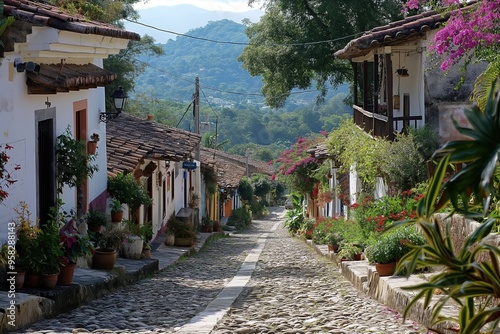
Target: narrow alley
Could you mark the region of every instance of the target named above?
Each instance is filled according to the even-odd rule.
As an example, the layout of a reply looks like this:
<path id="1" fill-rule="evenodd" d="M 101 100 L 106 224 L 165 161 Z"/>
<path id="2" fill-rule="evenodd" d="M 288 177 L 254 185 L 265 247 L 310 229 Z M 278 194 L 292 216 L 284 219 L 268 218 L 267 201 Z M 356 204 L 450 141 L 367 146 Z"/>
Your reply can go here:
<path id="1" fill-rule="evenodd" d="M 273 208 L 267 220 L 255 220 L 248 231 L 210 240 L 196 255 L 184 258 L 157 274 L 53 319 L 45 320 L 16 333 L 193 333 L 231 334 L 239 333 L 426 333 L 425 328 L 408 320 L 403 324 L 400 315 L 377 302 L 361 295 L 344 279 L 335 265 L 315 252 L 300 240 L 292 239 L 282 227 L 283 208 Z M 248 280 L 247 286 L 228 288 L 237 278 Z M 229 310 L 224 304 L 226 300 L 235 301 Z M 212 312 L 214 305 L 221 305 L 220 312 Z M 256 268 L 250 271 L 242 268 Z"/>

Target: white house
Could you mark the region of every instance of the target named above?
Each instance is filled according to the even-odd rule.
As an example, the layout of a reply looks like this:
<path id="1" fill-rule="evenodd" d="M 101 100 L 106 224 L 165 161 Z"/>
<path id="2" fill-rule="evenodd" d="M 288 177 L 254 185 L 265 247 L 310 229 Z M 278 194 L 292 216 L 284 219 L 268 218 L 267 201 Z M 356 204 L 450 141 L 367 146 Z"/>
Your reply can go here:
<path id="1" fill-rule="evenodd" d="M 188 208 L 191 197 L 195 194 L 200 198 L 201 188 L 200 162 L 193 159 L 196 148 L 202 138 L 198 134 L 160 124 L 148 119 L 143 119 L 127 114 L 123 114 L 108 122 L 107 151 L 108 163 L 107 167 L 108 175 L 114 176 L 118 173 L 130 173 L 147 189 L 153 204 L 147 208 L 141 207 L 140 222 L 152 222 L 153 236 L 157 235 L 165 226 L 169 217 L 173 214 L 177 215 L 183 208 Z M 105 203 L 96 203 L 93 207 L 105 211 Z M 197 220 L 201 219 L 199 210 Z"/>
<path id="2" fill-rule="evenodd" d="M 57 136 L 63 133 L 69 125 L 75 138 L 88 141 L 94 132 L 100 136 L 96 161 L 99 168 L 84 188 L 84 209 L 93 203 L 106 197 L 106 124 L 100 121 L 100 113 L 105 111 L 104 86 L 115 79 L 118 75 L 103 69 L 103 59 L 127 47 L 129 40 L 140 40 L 139 34 L 119 29 L 111 25 L 87 20 L 80 16 L 67 14 L 56 7 L 24 0 L 4 0 L 4 15 L 14 17 L 15 21 L 0 37 L 4 44 L 3 54 L 0 58 L 0 144 L 4 149 L 6 144 L 13 147 L 8 153 L 12 157 L 8 169 L 18 163 L 21 169 L 13 173 L 12 178 L 19 180 L 8 189 L 9 197 L 0 204 L 0 236 L 7 237 L 7 223 L 16 216 L 14 210 L 21 201 L 26 201 L 34 218 L 46 219 L 49 208 L 54 205 L 56 196 L 55 145 Z M 65 188 L 61 197 L 65 204 L 65 210 L 76 208 L 76 189 Z"/>

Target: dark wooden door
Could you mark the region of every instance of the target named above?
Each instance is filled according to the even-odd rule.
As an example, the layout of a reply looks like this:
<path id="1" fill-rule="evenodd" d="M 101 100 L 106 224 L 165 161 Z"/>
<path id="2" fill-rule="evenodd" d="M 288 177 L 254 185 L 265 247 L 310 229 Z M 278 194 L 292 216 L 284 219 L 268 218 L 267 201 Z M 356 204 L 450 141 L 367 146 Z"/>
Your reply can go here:
<path id="1" fill-rule="evenodd" d="M 55 160 L 54 120 L 52 119 L 47 119 L 38 122 L 38 173 L 37 177 L 38 181 L 38 189 L 37 194 L 39 207 L 38 208 L 38 216 L 40 219 L 40 226 L 43 226 L 49 219 L 50 208 L 55 205 L 56 193 Z"/>

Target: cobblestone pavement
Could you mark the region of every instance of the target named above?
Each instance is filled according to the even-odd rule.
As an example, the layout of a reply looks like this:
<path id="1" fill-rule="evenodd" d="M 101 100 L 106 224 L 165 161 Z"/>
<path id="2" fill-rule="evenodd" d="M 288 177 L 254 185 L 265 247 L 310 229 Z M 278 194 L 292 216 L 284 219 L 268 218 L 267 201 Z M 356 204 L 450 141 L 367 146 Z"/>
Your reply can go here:
<path id="1" fill-rule="evenodd" d="M 317 254 L 304 243 L 290 238 L 285 230 L 280 227 L 274 233 L 270 233 L 251 280 L 231 309 L 211 333 L 215 334 L 292 333 L 427 333 L 424 329 L 410 321 L 402 324 L 399 314 L 374 301 L 360 295 L 340 274 L 336 266 Z M 84 332 L 107 333 L 174 333 L 208 305 L 236 273 L 247 255 L 252 249 L 261 233 L 269 232 L 278 219 L 277 211 L 267 220 L 253 222 L 251 230 L 228 237 L 211 241 L 196 255 L 181 260 L 158 274 L 53 319 L 45 320 L 16 333 L 75 333 Z"/>

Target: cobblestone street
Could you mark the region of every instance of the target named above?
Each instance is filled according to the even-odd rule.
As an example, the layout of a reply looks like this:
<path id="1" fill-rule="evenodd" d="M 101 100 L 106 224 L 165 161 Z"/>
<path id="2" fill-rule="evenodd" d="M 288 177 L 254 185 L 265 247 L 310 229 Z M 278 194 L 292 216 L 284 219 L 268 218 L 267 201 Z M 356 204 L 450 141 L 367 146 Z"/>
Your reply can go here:
<path id="1" fill-rule="evenodd" d="M 175 333 L 206 308 L 236 274 L 247 257 L 256 246 L 258 238 L 264 233 L 268 233 L 266 242 L 249 283 L 228 312 L 210 333 L 217 334 L 254 333 L 427 333 L 424 328 L 409 321 L 403 324 L 400 315 L 375 301 L 362 296 L 343 278 L 334 264 L 317 254 L 302 241 L 292 239 L 279 223 L 283 209 L 274 209 L 268 220 L 255 221 L 250 230 L 227 237 L 209 241 L 197 255 L 182 259 L 158 274 L 53 319 L 45 320 L 16 333 L 70 333 L 85 332 L 108 333 Z M 205 328 L 208 334 L 212 328 Z"/>

